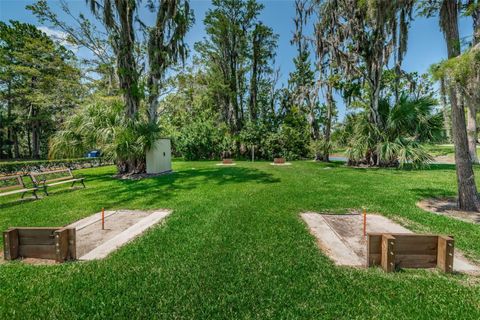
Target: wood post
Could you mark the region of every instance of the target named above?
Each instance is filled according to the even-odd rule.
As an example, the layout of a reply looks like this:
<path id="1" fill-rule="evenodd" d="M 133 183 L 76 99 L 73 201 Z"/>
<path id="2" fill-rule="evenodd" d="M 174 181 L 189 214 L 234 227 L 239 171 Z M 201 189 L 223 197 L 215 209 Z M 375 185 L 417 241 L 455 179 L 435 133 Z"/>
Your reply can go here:
<path id="1" fill-rule="evenodd" d="M 385 272 L 391 272 L 395 271 L 395 244 L 396 240 L 395 237 L 390 234 L 383 234 L 382 236 L 381 249 L 382 247 L 381 254 L 381 265 Z"/>
<path id="2" fill-rule="evenodd" d="M 67 259 L 68 251 L 68 230 L 66 229 L 61 229 L 54 232 L 55 242 L 55 257 L 56 262 L 63 262 Z"/>
<path id="3" fill-rule="evenodd" d="M 16 229 L 9 229 L 3 233 L 4 241 L 4 259 L 7 260 L 12 260 L 18 258 L 19 254 L 19 239 L 18 230 Z"/>
<path id="4" fill-rule="evenodd" d="M 453 272 L 454 250 L 454 242 L 453 238 L 445 236 L 438 236 L 437 263 L 437 267 L 443 271 L 448 273 Z"/>
<path id="5" fill-rule="evenodd" d="M 68 228 L 68 247 L 69 257 L 67 257 L 71 260 L 76 260 L 77 256 L 76 249 L 76 229 L 74 228 Z"/>

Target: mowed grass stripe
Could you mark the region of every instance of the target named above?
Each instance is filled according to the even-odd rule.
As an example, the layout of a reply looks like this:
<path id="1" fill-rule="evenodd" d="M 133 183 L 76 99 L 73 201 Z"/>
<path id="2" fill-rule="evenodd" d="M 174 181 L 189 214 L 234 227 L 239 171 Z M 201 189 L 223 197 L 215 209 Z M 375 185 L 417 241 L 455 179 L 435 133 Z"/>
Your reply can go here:
<path id="1" fill-rule="evenodd" d="M 105 260 L 91 263 L 71 263 L 53 266 L 30 266 L 19 263 L 0 264 L 0 297 L 8 297 L 0 302 L 0 317 L 83 318 L 127 317 L 132 318 L 241 318 L 246 319 L 277 318 L 442 318 L 471 319 L 480 317 L 480 286 L 475 278 L 459 275 L 446 275 L 436 272 L 413 270 L 387 275 L 377 269 L 361 270 L 335 267 L 320 251 L 298 216 L 300 211 L 320 211 L 341 212 L 366 205 L 370 210 L 410 223 L 415 228 L 433 232 L 458 234 L 457 245 L 471 255 L 480 256 L 480 227 L 423 212 L 415 207 L 415 202 L 423 196 L 449 195 L 455 192 L 453 168 L 444 167 L 439 170 L 408 171 L 352 169 L 337 165 L 325 170 L 326 165 L 310 162 L 295 162 L 290 167 L 274 167 L 265 162 L 252 163 L 241 162 L 235 167 L 216 167 L 213 162 L 175 162 L 175 174 L 139 181 L 122 181 L 111 179 L 114 168 L 101 168 L 81 171 L 87 178 L 87 190 L 65 191 L 58 187 L 48 199 L 20 204 L 1 202 L 0 225 L 3 229 L 11 225 L 63 225 L 98 211 L 100 207 L 135 209 L 172 208 L 174 212 L 163 225 L 156 227 Z"/>

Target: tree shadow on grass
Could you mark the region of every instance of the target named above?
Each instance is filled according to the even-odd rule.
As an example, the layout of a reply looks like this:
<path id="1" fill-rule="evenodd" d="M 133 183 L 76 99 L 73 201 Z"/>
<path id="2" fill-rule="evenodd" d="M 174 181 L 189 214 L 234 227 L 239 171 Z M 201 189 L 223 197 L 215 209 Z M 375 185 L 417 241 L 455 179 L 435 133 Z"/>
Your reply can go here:
<path id="1" fill-rule="evenodd" d="M 410 164 L 407 164 L 402 167 L 363 167 L 349 166 L 345 165 L 345 168 L 350 168 L 355 170 L 359 172 L 379 173 L 380 174 L 386 173 L 391 174 L 399 174 L 407 172 L 435 171 L 440 170 L 444 171 L 455 170 L 455 164 L 429 164 L 422 167 L 415 167 Z"/>
<path id="2" fill-rule="evenodd" d="M 91 187 L 87 186 L 83 194 L 90 201 L 97 201 L 101 199 L 104 205 L 113 205 L 117 206 L 141 198 L 142 202 L 147 205 L 152 204 L 160 200 L 164 201 L 173 199 L 178 193 L 193 190 L 205 184 L 221 186 L 235 185 L 245 183 L 270 184 L 279 183 L 281 180 L 268 173 L 263 172 L 257 169 L 237 167 L 230 168 L 210 168 L 190 169 L 179 171 L 164 175 L 136 180 L 125 180 L 117 179 L 109 175 L 105 175 L 89 178 L 86 183 L 90 181 Z M 108 188 L 102 188 L 101 183 L 109 183 Z"/>
<path id="3" fill-rule="evenodd" d="M 0 209 L 5 209 L 16 206 L 28 203 L 30 202 L 41 201 L 42 197 L 39 195 L 37 200 L 36 198 L 32 196 L 26 197 L 22 199 L 13 199 L 10 201 L 0 204 Z"/>
<path id="4" fill-rule="evenodd" d="M 455 165 L 453 164 L 431 164 L 422 169 L 428 171 L 443 170 L 455 170 Z"/>
<path id="5" fill-rule="evenodd" d="M 419 199 L 432 198 L 440 198 L 455 197 L 456 193 L 443 189 L 435 188 L 415 188 L 413 189 L 409 189 L 409 191 L 413 192 Z"/>

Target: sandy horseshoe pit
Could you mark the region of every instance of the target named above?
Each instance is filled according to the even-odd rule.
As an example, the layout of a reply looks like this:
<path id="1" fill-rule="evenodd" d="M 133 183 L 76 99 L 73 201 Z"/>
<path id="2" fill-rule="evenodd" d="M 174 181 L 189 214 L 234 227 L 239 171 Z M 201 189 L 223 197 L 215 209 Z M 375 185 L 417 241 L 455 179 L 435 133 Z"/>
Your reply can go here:
<path id="1" fill-rule="evenodd" d="M 347 214 L 341 215 L 327 214 L 323 214 L 308 212 L 300 215 L 307 225 L 310 231 L 315 237 L 321 250 L 337 265 L 342 266 L 363 267 L 367 267 L 367 241 L 363 234 L 363 215 L 359 214 Z M 366 221 L 366 233 L 373 233 L 413 234 L 413 232 L 383 216 L 368 213 Z M 456 272 L 460 272 L 472 274 L 476 274 L 480 273 L 480 267 L 469 261 L 457 250 L 455 250 L 453 269 Z"/>
<path id="2" fill-rule="evenodd" d="M 76 228 L 76 244 L 77 256 L 79 260 L 92 260 L 105 258 L 109 254 L 133 239 L 140 235 L 149 228 L 160 222 L 170 214 L 171 210 L 159 210 L 151 212 L 132 210 L 119 210 L 117 211 L 105 211 L 105 217 L 104 230 L 102 230 L 101 212 L 95 214 L 72 224 L 66 227 Z"/>
<path id="3" fill-rule="evenodd" d="M 26 264 L 51 264 L 68 260 L 90 260 L 103 259 L 111 253 L 142 234 L 148 229 L 163 221 L 171 212 L 170 210 L 161 209 L 152 211 L 127 210 L 107 211 L 103 212 L 103 229 L 102 225 L 102 212 L 97 213 L 64 227 L 13 227 L 4 232 L 4 254 L 0 256 L 0 264 L 6 260 L 14 260 L 19 259 Z"/>

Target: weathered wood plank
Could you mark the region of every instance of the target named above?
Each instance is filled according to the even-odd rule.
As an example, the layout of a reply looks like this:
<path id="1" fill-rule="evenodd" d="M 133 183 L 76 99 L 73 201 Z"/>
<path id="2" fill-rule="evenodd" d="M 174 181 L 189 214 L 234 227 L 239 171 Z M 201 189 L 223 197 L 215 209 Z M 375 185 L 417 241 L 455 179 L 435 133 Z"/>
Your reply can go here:
<path id="1" fill-rule="evenodd" d="M 19 189 L 26 189 L 23 182 L 22 177 L 19 175 L 12 175 L 8 176 L 0 176 L 0 181 L 7 181 L 11 180 L 13 182 L 9 185 L 2 186 L 2 184 L 0 184 L 0 192 L 5 192 L 10 190 Z M 23 191 L 19 191 L 17 192 L 21 192 Z"/>
<path id="2" fill-rule="evenodd" d="M 438 244 L 437 267 L 443 271 L 449 273 L 453 272 L 454 252 L 454 239 L 450 237 L 444 236 L 438 236 Z"/>
<path id="3" fill-rule="evenodd" d="M 381 264 L 383 269 L 387 272 L 391 272 L 395 271 L 395 255 L 396 239 L 393 235 L 389 234 L 386 234 L 382 235 L 382 249 Z"/>
<path id="4" fill-rule="evenodd" d="M 53 259 L 56 259 L 55 245 L 22 245 L 20 246 L 19 247 L 19 256 L 27 258 Z"/>
<path id="5" fill-rule="evenodd" d="M 56 262 L 64 262 L 67 258 L 68 260 L 68 250 L 69 246 L 68 239 L 68 230 L 66 229 L 62 229 L 55 231 L 54 236 L 55 234 L 55 247 L 56 259 L 55 257 Z"/>
<path id="6" fill-rule="evenodd" d="M 38 176 L 51 174 L 62 173 L 66 173 L 71 174 L 71 171 L 69 169 L 65 168 L 66 169 L 59 169 L 47 171 L 37 172 L 31 172 L 30 174 L 34 176 Z"/>
<path id="7" fill-rule="evenodd" d="M 395 261 L 395 265 L 399 268 L 435 268 L 437 263 L 437 255 L 426 254 L 422 255 L 423 254 L 400 254 L 396 253 Z M 396 244 L 398 245 L 399 240 Z"/>
<path id="8" fill-rule="evenodd" d="M 367 267 L 379 265 L 381 264 L 381 244 L 380 246 L 381 239 L 381 235 L 379 234 L 375 234 L 369 233 L 371 234 L 367 234 Z"/>
<path id="9" fill-rule="evenodd" d="M 428 235 L 421 236 L 417 235 L 395 235 L 394 236 L 397 240 L 396 253 L 399 254 L 420 254 L 418 255 L 426 254 L 437 255 L 437 248 L 438 236 Z"/>
<path id="10" fill-rule="evenodd" d="M 77 258 L 76 247 L 76 229 L 74 228 L 67 228 L 68 232 L 68 245 L 69 259 L 74 260 L 78 259 Z"/>
<path id="11" fill-rule="evenodd" d="M 13 260 L 19 257 L 19 251 L 18 230 L 16 229 L 9 229 L 3 233 L 4 245 L 4 259 L 7 260 Z"/>
<path id="12" fill-rule="evenodd" d="M 54 245 L 54 232 L 59 228 L 18 228 L 19 233 L 20 245 L 35 245 L 33 244 L 42 245 Z"/>

